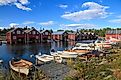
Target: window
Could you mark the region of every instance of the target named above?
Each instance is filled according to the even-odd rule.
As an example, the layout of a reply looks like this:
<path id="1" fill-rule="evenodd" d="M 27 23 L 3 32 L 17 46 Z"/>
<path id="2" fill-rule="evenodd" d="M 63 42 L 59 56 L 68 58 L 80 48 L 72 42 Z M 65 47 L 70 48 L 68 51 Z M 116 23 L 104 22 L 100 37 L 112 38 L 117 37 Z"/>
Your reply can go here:
<path id="1" fill-rule="evenodd" d="M 13 39 L 16 39 L 16 36 L 13 36 Z"/>
<path id="2" fill-rule="evenodd" d="M 34 32 L 33 30 L 32 34 L 36 34 L 35 30 Z"/>
<path id="3" fill-rule="evenodd" d="M 15 34 L 15 32 L 12 33 Z"/>
<path id="4" fill-rule="evenodd" d="M 17 34 L 21 34 L 21 31 L 17 30 Z"/>
<path id="5" fill-rule="evenodd" d="M 21 33 L 24 34 L 24 32 Z"/>
<path id="6" fill-rule="evenodd" d="M 45 35 L 48 35 L 48 32 L 45 32 Z"/>

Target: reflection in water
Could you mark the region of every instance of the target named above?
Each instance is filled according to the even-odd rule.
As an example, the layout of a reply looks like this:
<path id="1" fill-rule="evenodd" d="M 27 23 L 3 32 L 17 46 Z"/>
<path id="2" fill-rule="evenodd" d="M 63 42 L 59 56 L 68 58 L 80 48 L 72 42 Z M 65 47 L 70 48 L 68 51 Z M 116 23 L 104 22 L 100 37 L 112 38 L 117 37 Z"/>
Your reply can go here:
<path id="1" fill-rule="evenodd" d="M 60 50 L 69 49 L 76 43 L 74 42 L 54 42 L 52 43 L 46 43 L 34 44 L 20 45 L 21 44 L 17 45 L 8 45 L 2 44 L 4 45 L 0 46 L 0 59 L 3 59 L 5 64 L 7 63 L 8 65 L 8 61 L 12 59 L 14 57 L 18 57 L 29 60 L 30 61 L 34 62 L 35 60 L 35 58 L 31 58 L 30 55 L 32 54 L 36 55 L 40 52 L 43 54 L 49 54 L 49 53 L 51 49 Z"/>

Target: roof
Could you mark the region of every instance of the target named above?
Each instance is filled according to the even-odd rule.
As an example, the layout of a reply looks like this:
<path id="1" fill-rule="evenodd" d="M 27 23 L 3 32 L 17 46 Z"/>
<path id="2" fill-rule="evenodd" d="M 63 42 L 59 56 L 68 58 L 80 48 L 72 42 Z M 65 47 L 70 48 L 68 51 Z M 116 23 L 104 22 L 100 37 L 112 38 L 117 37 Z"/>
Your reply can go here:
<path id="1" fill-rule="evenodd" d="M 118 30 L 114 29 L 116 30 L 109 30 L 105 33 L 108 34 L 121 34 L 121 30 Z"/>
<path id="2" fill-rule="evenodd" d="M 51 32 L 49 30 L 43 30 L 39 33 L 45 33 L 43 32 L 48 31 Z"/>
<path id="3" fill-rule="evenodd" d="M 24 30 L 25 33 L 29 33 L 30 31 L 34 30 L 38 31 L 35 29 L 32 29 L 28 30 Z M 40 33 L 39 30 L 38 32 Z"/>
<path id="4" fill-rule="evenodd" d="M 31 29 L 29 30 L 24 30 L 25 33 L 27 33 L 33 30 Z"/>
<path id="5" fill-rule="evenodd" d="M 53 34 L 56 35 L 61 35 L 66 31 L 60 31 L 56 32 L 51 33 Z"/>
<path id="6" fill-rule="evenodd" d="M 69 34 L 76 34 L 76 32 L 66 32 Z"/>
<path id="7" fill-rule="evenodd" d="M 12 32 L 16 30 L 17 29 L 19 28 L 15 28 L 7 32 Z"/>

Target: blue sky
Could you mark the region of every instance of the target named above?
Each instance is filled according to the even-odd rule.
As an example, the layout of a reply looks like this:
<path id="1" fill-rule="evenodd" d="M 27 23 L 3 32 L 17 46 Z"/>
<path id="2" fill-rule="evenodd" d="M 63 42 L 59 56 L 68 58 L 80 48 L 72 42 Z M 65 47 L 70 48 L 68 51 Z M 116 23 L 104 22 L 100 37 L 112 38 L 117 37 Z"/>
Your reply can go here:
<path id="1" fill-rule="evenodd" d="M 121 23 L 121 0 L 0 0 L 0 28 L 9 28 L 13 26 L 20 27 L 28 26 L 37 28 L 38 29 L 42 28 L 49 29 L 57 30 L 60 29 L 71 29 L 73 30 L 85 28 L 86 29 L 93 28 L 100 29 L 98 28 L 111 27 L 113 28 L 120 27 Z"/>

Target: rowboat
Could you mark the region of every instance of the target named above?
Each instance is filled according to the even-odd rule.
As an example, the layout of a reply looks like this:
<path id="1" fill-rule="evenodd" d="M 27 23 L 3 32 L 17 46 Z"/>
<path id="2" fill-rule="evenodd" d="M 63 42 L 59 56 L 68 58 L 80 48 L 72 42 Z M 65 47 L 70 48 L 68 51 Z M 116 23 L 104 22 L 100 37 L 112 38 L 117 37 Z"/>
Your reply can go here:
<path id="1" fill-rule="evenodd" d="M 50 55 L 42 54 L 44 55 L 36 55 L 35 57 L 39 60 L 43 62 L 48 62 L 54 60 L 54 57 Z"/>
<path id="2" fill-rule="evenodd" d="M 79 55 L 75 52 L 63 51 L 56 51 L 58 52 L 58 56 L 60 56 L 62 58 L 75 58 Z"/>
<path id="3" fill-rule="evenodd" d="M 31 66 L 32 68 L 32 63 L 26 60 L 20 59 L 22 60 L 16 61 L 13 60 L 9 61 L 10 68 L 15 71 L 21 73 L 22 73 L 26 75 L 30 74 L 29 73 L 29 70 Z"/>
<path id="4" fill-rule="evenodd" d="M 71 49 L 73 50 L 80 49 L 93 50 L 94 50 L 94 44 L 90 43 L 91 44 L 82 43 L 78 43 Z"/>

